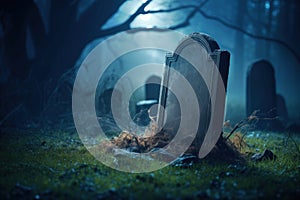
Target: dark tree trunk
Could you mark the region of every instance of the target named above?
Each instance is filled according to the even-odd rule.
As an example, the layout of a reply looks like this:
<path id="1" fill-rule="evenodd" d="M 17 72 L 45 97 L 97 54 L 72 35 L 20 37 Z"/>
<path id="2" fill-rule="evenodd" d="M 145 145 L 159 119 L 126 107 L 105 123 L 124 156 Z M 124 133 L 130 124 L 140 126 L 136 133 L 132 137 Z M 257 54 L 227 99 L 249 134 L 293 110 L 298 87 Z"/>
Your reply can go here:
<path id="1" fill-rule="evenodd" d="M 58 84 L 59 79 L 66 71 L 74 66 L 84 47 L 95 38 L 104 36 L 99 28 L 117 11 L 119 7 L 124 1 L 96 1 L 83 13 L 78 18 L 77 13 L 79 1 L 72 1 L 68 0 L 60 1 L 51 1 L 49 20 L 49 30 L 46 36 L 46 34 L 40 13 L 36 5 L 33 0 L 27 0 L 19 1 L 16 0 L 12 1 L 6 1 L 1 3 L 1 22 L 5 32 L 3 43 L 4 52 L 2 56 L 4 61 L 3 65 L 8 68 L 10 72 L 10 76 L 7 82 L 1 85 L 1 93 L 6 95 L 1 102 L 1 117 L 5 115 L 17 105 L 22 104 L 24 112 L 23 117 L 19 116 L 25 120 L 32 118 L 38 118 L 47 105 L 49 97 Z M 34 59 L 30 60 L 27 55 L 26 46 L 26 29 L 30 29 L 36 54 Z M 60 94 L 61 100 L 70 100 L 71 96 L 70 91 Z M 57 116 L 42 116 L 42 118 L 50 117 L 58 117 Z"/>

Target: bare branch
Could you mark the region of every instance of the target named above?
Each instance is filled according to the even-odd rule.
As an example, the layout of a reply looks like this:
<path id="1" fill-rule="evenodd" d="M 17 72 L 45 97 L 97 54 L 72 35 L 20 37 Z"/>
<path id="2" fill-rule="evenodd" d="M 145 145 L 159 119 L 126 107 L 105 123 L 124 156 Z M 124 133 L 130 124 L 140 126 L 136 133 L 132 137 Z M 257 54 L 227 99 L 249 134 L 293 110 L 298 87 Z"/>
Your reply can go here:
<path id="1" fill-rule="evenodd" d="M 170 29 L 174 30 L 180 28 L 186 27 L 186 26 L 190 25 L 190 19 L 192 19 L 197 12 L 198 10 L 198 8 L 194 8 L 193 10 L 187 17 L 183 22 L 177 25 L 170 27 Z"/>
<path id="2" fill-rule="evenodd" d="M 189 22 L 195 14 L 197 12 L 198 12 L 204 17 L 218 22 L 225 26 L 238 31 L 252 38 L 271 42 L 276 43 L 284 47 L 289 51 L 291 52 L 293 56 L 297 59 L 298 62 L 300 62 L 300 57 L 295 50 L 291 47 L 285 42 L 281 40 L 264 36 L 257 35 L 249 32 L 238 26 L 229 23 L 222 19 L 218 17 L 209 15 L 202 10 L 201 7 L 208 1 L 204 1 L 201 5 L 197 6 L 191 5 L 182 7 L 183 9 L 190 8 L 194 8 L 192 12 L 188 15 L 185 21 L 175 26 L 169 28 L 172 29 L 176 29 L 188 26 L 191 23 Z M 180 7 L 178 8 L 169 9 L 172 11 L 176 10 L 180 10 Z M 161 11 L 168 12 L 168 10 L 167 10 L 163 10 Z"/>
<path id="3" fill-rule="evenodd" d="M 146 11 L 142 14 L 149 14 L 162 13 L 166 13 L 180 10 L 192 8 L 196 8 L 195 7 L 194 5 L 185 5 L 187 6 L 183 6 L 170 9 L 167 9 L 153 10 Z"/>
<path id="4" fill-rule="evenodd" d="M 102 30 L 100 34 L 103 36 L 106 35 L 110 35 L 118 33 L 121 31 L 129 30 L 130 28 L 130 24 L 135 20 L 138 15 L 142 14 L 146 14 L 145 9 L 145 7 L 149 5 L 152 1 L 153 0 L 148 0 L 140 6 L 135 13 L 130 16 L 126 21 L 121 24 L 114 27 L 108 29 Z"/>
<path id="5" fill-rule="evenodd" d="M 207 3 L 208 3 L 209 0 L 207 0 L 203 1 L 200 5 L 196 6 L 192 5 L 193 6 L 189 6 L 195 8 L 192 11 L 187 17 L 184 22 L 181 23 L 177 25 L 170 27 L 170 29 L 174 30 L 180 28 L 186 27 L 186 26 L 190 25 L 190 21 L 198 11 L 201 7 L 202 7 Z"/>
<path id="6" fill-rule="evenodd" d="M 231 24 L 220 18 L 206 14 L 203 10 L 200 9 L 198 10 L 201 15 L 206 18 L 209 19 L 216 21 L 230 28 L 238 31 L 252 38 L 258 39 L 261 40 L 273 42 L 278 44 L 284 47 L 291 52 L 298 62 L 300 62 L 300 57 L 295 50 L 286 43 L 283 41 L 275 38 L 271 38 L 264 36 L 257 35 L 249 32 L 245 30 L 238 26 Z"/>
<path id="7" fill-rule="evenodd" d="M 101 31 L 101 36 L 114 34 L 123 31 L 130 29 L 130 25 L 136 18 L 138 16 L 142 14 L 166 13 L 180 10 L 193 8 L 193 10 L 189 13 L 184 21 L 174 26 L 168 27 L 173 30 L 189 26 L 190 24 L 190 20 L 194 17 L 197 12 L 201 14 L 204 17 L 211 20 L 216 21 L 227 27 L 240 32 L 252 38 L 271 42 L 278 44 L 284 47 L 289 51 L 291 52 L 293 56 L 297 59 L 298 62 L 300 62 L 300 57 L 294 49 L 285 42 L 281 40 L 264 36 L 254 34 L 236 25 L 234 25 L 218 17 L 209 15 L 201 9 L 204 5 L 208 3 L 209 0 L 206 0 L 197 6 L 195 5 L 188 5 L 174 8 L 168 9 L 153 10 L 145 11 L 145 7 L 149 5 L 152 1 L 153 0 L 148 0 L 139 7 L 136 12 L 129 17 L 125 22 L 117 26 L 104 30 Z"/>

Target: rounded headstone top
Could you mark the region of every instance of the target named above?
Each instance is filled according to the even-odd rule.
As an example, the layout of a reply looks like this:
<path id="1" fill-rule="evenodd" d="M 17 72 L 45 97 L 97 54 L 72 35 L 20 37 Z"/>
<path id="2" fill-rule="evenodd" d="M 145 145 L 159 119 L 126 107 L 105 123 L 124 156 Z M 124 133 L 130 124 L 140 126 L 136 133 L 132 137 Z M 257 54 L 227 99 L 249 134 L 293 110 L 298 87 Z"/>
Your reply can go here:
<path id="1" fill-rule="evenodd" d="M 218 44 L 215 40 L 215 39 L 210 36 L 207 34 L 203 33 L 199 33 L 195 32 L 196 33 L 193 33 L 189 36 L 196 40 L 198 39 L 196 38 L 200 36 L 197 35 L 201 35 L 207 42 L 209 44 L 210 50 L 212 53 L 215 50 L 220 49 L 219 45 Z"/>
<path id="2" fill-rule="evenodd" d="M 196 32 L 191 34 L 190 34 L 182 40 L 178 46 L 175 51 L 176 54 L 180 55 L 181 51 L 187 46 L 193 42 L 196 41 L 204 47 L 208 53 L 214 52 L 215 50 L 220 49 L 220 48 L 217 42 L 210 36 L 204 33 L 200 33 Z"/>
<path id="3" fill-rule="evenodd" d="M 264 59 L 260 60 L 259 60 L 255 62 L 251 65 L 249 70 L 248 73 L 248 74 L 251 73 L 259 73 L 261 74 L 263 72 L 269 74 L 274 74 L 274 69 L 271 63 L 268 61 Z"/>

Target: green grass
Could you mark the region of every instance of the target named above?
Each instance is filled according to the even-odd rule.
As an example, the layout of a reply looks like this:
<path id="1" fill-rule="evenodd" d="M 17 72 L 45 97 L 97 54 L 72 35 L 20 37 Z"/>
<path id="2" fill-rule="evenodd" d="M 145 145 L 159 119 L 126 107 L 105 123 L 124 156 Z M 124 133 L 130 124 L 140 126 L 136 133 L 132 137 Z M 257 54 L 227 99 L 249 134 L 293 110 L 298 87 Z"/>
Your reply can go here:
<path id="1" fill-rule="evenodd" d="M 0 135 L 0 198 L 39 199 L 49 199 L 66 198 L 80 199 L 84 198 L 93 199 L 163 199 L 167 198 L 172 199 L 274 199 L 298 199 L 300 195 L 300 167 L 299 140 L 296 136 L 291 139 L 281 134 L 255 132 L 251 137 L 244 138 L 249 146 L 241 150 L 251 154 L 262 151 L 267 148 L 275 153 L 278 158 L 274 161 L 267 160 L 256 163 L 247 159 L 245 164 L 215 163 L 204 161 L 189 168 L 167 167 L 150 173 L 134 174 L 117 171 L 105 166 L 95 159 L 85 148 L 75 133 L 68 133 L 56 131 L 49 131 L 31 132 L 5 132 Z"/>

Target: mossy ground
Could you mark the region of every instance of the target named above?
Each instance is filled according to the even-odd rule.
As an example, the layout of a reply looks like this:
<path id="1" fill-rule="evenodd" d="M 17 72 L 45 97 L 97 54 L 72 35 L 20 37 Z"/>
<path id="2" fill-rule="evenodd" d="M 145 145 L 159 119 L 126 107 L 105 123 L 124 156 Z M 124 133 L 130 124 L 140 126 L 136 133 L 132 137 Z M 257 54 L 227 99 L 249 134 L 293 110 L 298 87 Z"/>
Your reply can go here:
<path id="1" fill-rule="evenodd" d="M 247 145 L 240 150 L 250 155 L 257 152 L 261 152 L 266 148 L 274 152 L 278 158 L 274 161 L 268 160 L 256 163 L 248 160 L 244 164 L 217 162 L 213 163 L 203 160 L 200 164 L 196 164 L 189 168 L 184 168 L 168 166 L 160 170 L 149 173 L 135 174 L 120 172 L 107 167 L 95 159 L 83 146 L 76 133 L 69 133 L 58 131 L 3 131 L 0 135 L 0 199 L 10 198 L 15 199 L 55 199 L 59 198 L 74 199 L 167 199 L 188 199 L 192 198 L 203 199 L 300 199 L 300 163 L 299 140 L 295 135 L 292 139 L 283 134 L 260 132 L 247 133 L 249 137 L 244 137 Z"/>

